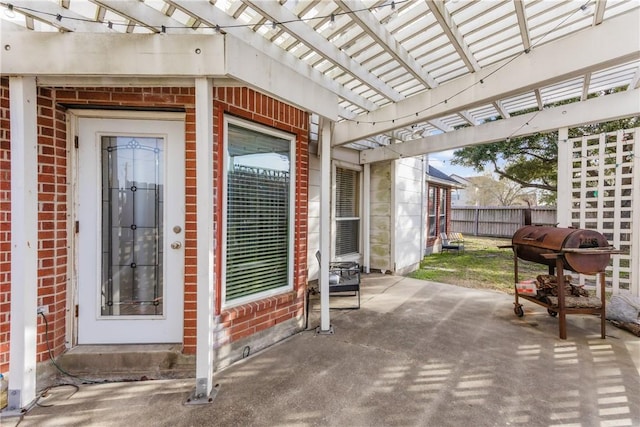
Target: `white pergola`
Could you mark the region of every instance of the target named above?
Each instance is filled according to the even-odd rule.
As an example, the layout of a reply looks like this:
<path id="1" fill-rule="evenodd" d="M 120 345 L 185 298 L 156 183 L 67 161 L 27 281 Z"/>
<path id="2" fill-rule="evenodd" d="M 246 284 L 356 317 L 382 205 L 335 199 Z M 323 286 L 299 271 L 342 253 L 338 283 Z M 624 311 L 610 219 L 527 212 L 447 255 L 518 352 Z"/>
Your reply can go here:
<path id="1" fill-rule="evenodd" d="M 35 113 L 32 109 L 36 86 L 195 86 L 198 124 L 196 133 L 198 158 L 205 165 L 210 154 L 211 85 L 247 85 L 313 113 L 319 123 L 317 138 L 322 161 L 321 226 L 329 230 L 329 178 L 331 149 L 338 146 L 357 150 L 366 175 L 369 163 L 418 155 L 533 133 L 560 129 L 640 114 L 640 2 L 636 0 L 483 0 L 271 0 L 1 0 L 0 5 L 1 44 L 0 73 L 10 78 L 11 99 L 12 175 L 23 181 L 12 195 L 25 194 L 12 200 L 12 218 L 22 218 L 11 231 L 18 242 L 31 240 L 35 223 L 37 178 L 34 170 Z M 207 202 L 198 206 L 199 230 L 209 230 L 198 238 L 198 339 L 196 395 L 211 393 L 213 294 L 210 227 L 206 218 L 211 216 L 213 200 L 206 192 L 197 195 Z M 12 348 L 25 348 L 22 360 L 31 360 L 29 338 L 17 331 L 34 327 L 35 297 L 12 300 Z M 12 283 L 33 281 L 37 258 L 34 248 L 16 247 L 23 261 L 12 263 Z M 33 393 L 29 367 L 11 360 L 12 380 L 27 397 Z M 328 292 L 322 292 L 322 330 L 329 330 Z M 198 166 L 198 188 L 207 189 L 211 172 Z M 328 257 L 322 257 L 321 289 L 328 289 Z M 329 254 L 329 235 L 321 232 L 320 250 Z M 613 88 L 621 91 L 607 96 L 597 96 Z M 557 101 L 569 102 L 561 107 L 546 108 Z M 499 115 L 503 120 L 484 123 Z M 518 114 L 535 108 L 534 113 Z"/>

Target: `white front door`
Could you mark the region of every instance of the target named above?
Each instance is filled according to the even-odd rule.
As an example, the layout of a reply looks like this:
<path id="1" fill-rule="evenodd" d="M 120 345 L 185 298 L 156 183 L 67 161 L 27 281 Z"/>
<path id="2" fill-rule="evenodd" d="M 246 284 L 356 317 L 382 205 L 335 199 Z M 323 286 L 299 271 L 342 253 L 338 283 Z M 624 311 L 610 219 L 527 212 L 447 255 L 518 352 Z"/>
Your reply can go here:
<path id="1" fill-rule="evenodd" d="M 177 120 L 149 120 L 78 118 L 78 241 L 77 260 L 78 282 L 78 344 L 154 343 L 182 343 L 183 329 L 185 186 L 184 163 L 184 122 Z"/>

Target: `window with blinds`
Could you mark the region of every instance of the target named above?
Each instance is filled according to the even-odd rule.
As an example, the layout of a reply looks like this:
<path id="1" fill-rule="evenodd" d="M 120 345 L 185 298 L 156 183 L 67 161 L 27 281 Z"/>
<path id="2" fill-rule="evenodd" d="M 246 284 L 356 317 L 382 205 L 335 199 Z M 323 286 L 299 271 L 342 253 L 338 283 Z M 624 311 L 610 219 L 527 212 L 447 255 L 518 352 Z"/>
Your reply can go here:
<path id="1" fill-rule="evenodd" d="M 437 233 L 436 222 L 436 211 L 437 203 L 436 194 L 436 190 L 434 187 L 430 186 L 428 190 L 428 227 L 429 237 L 436 237 Z"/>
<path id="2" fill-rule="evenodd" d="M 359 232 L 360 228 L 359 207 L 359 172 L 354 170 L 341 168 L 336 168 L 336 195 L 335 199 L 336 211 L 335 215 L 336 223 L 336 232 L 335 251 L 336 257 L 359 252 Z"/>
<path id="3" fill-rule="evenodd" d="M 237 304 L 271 295 L 292 288 L 293 228 L 293 213 L 294 175 L 292 158 L 294 154 L 294 138 L 287 139 L 285 135 L 276 135 L 256 127 L 248 128 L 228 121 L 226 143 L 226 242 L 225 251 L 226 259 L 224 275 L 225 290 L 224 299 L 226 305 Z"/>

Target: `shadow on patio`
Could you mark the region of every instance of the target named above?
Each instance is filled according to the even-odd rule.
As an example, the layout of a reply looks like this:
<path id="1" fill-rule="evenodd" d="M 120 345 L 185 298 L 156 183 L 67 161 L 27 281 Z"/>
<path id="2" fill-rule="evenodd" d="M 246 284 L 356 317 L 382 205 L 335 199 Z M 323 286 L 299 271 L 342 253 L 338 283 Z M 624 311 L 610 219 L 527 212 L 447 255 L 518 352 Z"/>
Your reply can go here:
<path id="1" fill-rule="evenodd" d="M 315 335 L 313 329 L 320 323 L 318 301 L 313 299 L 308 331 L 296 335 L 215 375 L 220 390 L 212 405 L 186 406 L 182 404 L 194 387 L 194 380 L 165 380 L 80 386 L 79 392 L 69 387 L 57 388 L 40 403 L 49 407 L 34 407 L 19 424 L 23 426 L 95 425 L 178 426 L 206 425 L 317 426 L 495 426 L 605 425 L 625 426 L 640 425 L 640 339 L 608 325 L 606 340 L 599 339 L 599 320 L 593 316 L 568 315 L 568 340 L 558 339 L 557 319 L 550 317 L 542 307 L 526 304 L 524 318 L 513 315 L 513 297 L 500 292 L 471 289 L 401 277 L 371 274 L 364 276 L 361 310 L 330 310 L 335 336 Z M 2 419 L 3 427 L 19 420 Z M 332 297 L 332 307 L 344 303 Z"/>

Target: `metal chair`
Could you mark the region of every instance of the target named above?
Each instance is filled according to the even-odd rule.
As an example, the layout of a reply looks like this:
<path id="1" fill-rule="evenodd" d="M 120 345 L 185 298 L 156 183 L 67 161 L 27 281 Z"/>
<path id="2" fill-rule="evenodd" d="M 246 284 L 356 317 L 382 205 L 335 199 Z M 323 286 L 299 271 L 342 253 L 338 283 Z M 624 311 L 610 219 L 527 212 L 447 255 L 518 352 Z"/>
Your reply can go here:
<path id="1" fill-rule="evenodd" d="M 352 307 L 359 309 L 360 307 L 360 265 L 356 262 L 329 262 L 329 291 L 330 295 L 337 294 L 341 294 L 347 292 L 352 292 L 353 296 L 357 296 L 358 300 L 357 307 Z M 321 256 L 320 251 L 316 251 L 316 258 L 320 264 Z"/>

